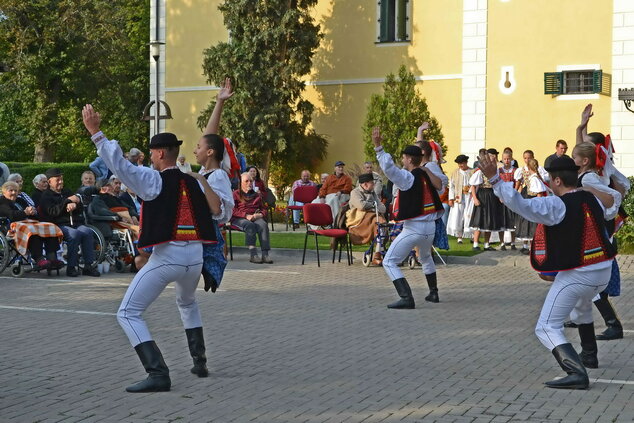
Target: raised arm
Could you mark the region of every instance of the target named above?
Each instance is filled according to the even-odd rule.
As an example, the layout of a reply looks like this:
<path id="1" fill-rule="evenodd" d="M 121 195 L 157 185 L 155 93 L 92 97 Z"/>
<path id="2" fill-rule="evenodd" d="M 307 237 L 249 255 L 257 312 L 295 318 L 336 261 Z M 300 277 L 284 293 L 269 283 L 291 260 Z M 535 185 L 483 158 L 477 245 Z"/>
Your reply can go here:
<path id="1" fill-rule="evenodd" d="M 586 141 L 587 135 L 587 126 L 590 119 L 593 115 L 592 108 L 592 104 L 588 104 L 582 112 L 581 118 L 581 122 L 576 131 L 576 145 Z"/>
<path id="2" fill-rule="evenodd" d="M 213 134 L 218 134 L 222 111 L 224 106 L 224 102 L 232 96 L 233 92 L 230 78 L 226 78 L 224 82 L 224 86 L 221 88 L 216 97 L 216 102 L 214 108 L 206 126 L 204 133 L 204 135 Z"/>
<path id="3" fill-rule="evenodd" d="M 372 140 L 375 146 L 376 156 L 380 166 L 387 177 L 399 190 L 407 190 L 414 184 L 414 177 L 412 173 L 404 169 L 400 169 L 396 167 L 390 155 L 383 150 L 382 143 L 382 138 L 380 134 L 380 127 L 373 127 Z"/>
<path id="4" fill-rule="evenodd" d="M 418 128 L 417 133 L 417 139 L 416 137 L 417 142 L 421 142 L 425 140 L 424 139 L 423 131 L 427 130 L 430 126 L 428 122 L 423 122 L 423 124 Z"/>
<path id="5" fill-rule="evenodd" d="M 91 138 L 97 148 L 98 155 L 102 158 L 106 165 L 125 185 L 129 187 L 142 198 L 147 201 L 151 201 L 159 195 L 162 185 L 162 180 L 159 172 L 144 166 L 135 166 L 123 157 L 123 153 L 116 141 L 109 141 L 100 129 L 100 116 L 89 103 L 82 109 L 82 116 L 85 127 L 91 135 Z"/>

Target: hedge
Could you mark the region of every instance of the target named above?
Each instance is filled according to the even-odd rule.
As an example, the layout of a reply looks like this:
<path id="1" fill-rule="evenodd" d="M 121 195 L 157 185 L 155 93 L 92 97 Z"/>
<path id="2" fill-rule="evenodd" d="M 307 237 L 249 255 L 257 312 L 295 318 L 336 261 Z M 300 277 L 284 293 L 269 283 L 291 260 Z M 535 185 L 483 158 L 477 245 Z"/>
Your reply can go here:
<path id="1" fill-rule="evenodd" d="M 64 186 L 74 192 L 81 184 L 81 175 L 84 171 L 89 170 L 89 163 L 40 163 L 8 162 L 4 162 L 8 167 L 11 173 L 18 173 L 22 176 L 24 181 L 23 186 L 24 191 L 31 195 L 34 190 L 32 179 L 38 174 L 43 174 L 48 168 L 57 167 L 64 173 Z M 192 171 L 198 171 L 201 167 L 197 165 L 192 165 Z"/>

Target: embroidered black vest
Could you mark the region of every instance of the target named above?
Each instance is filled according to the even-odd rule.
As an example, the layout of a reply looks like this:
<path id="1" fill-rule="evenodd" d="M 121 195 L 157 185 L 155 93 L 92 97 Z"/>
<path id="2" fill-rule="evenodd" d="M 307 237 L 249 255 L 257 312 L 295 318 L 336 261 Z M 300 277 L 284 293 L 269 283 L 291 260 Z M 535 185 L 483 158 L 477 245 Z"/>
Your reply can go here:
<path id="1" fill-rule="evenodd" d="M 616 254 L 616 250 L 609 241 L 602 210 L 596 198 L 591 193 L 584 191 L 576 191 L 560 196 L 566 207 L 566 214 L 562 222 L 553 226 L 538 225 L 533 239 L 530 259 L 534 269 L 540 271 L 564 271 L 602 262 L 613 258 Z"/>
<path id="2" fill-rule="evenodd" d="M 404 191 L 399 190 L 394 203 L 393 213 L 397 221 L 405 220 L 433 213 L 444 209 L 443 208 L 438 192 L 433 186 L 426 172 L 422 168 L 417 168 L 411 171 L 414 176 L 414 181 L 412 185 L 408 190 Z"/>
<path id="3" fill-rule="evenodd" d="M 172 241 L 191 241 L 216 242 L 216 234 L 212 224 L 212 216 L 206 199 L 196 179 L 176 168 L 166 170 L 160 173 L 162 181 L 162 188 L 158 197 L 150 201 L 144 201 L 141 213 L 140 225 L 141 229 L 138 246 L 142 248 Z"/>

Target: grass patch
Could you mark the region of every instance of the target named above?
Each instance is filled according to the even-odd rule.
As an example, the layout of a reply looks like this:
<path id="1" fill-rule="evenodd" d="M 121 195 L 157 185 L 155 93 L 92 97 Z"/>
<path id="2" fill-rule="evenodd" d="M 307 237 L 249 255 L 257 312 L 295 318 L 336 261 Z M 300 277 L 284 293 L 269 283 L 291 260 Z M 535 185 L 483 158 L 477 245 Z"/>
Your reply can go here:
<path id="1" fill-rule="evenodd" d="M 299 230 L 295 233 L 283 232 L 270 232 L 270 242 L 272 248 L 282 248 L 303 250 L 305 235 L 305 230 Z M 440 255 L 467 256 L 472 256 L 480 253 L 480 251 L 473 251 L 471 241 L 467 240 L 462 244 L 458 244 L 455 237 L 449 237 L 449 250 L 439 250 Z M 232 231 L 233 246 L 245 246 L 245 238 L 244 233 Z M 318 237 L 319 250 L 328 250 L 330 247 L 330 239 L 326 237 Z M 306 249 L 315 250 L 315 245 L 314 236 L 310 235 L 308 241 Z M 362 252 L 367 250 L 368 245 L 352 245 L 353 251 Z"/>

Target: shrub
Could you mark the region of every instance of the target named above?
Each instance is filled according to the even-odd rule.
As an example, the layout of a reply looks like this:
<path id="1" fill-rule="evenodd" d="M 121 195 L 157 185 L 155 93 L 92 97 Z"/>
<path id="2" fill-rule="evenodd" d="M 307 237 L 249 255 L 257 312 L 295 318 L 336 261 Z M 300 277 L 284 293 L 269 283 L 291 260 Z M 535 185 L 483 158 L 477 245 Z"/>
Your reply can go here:
<path id="1" fill-rule="evenodd" d="M 623 201 L 623 207 L 629 216 L 625 223 L 617 233 L 617 238 L 619 253 L 624 254 L 634 254 L 634 196 L 632 188 L 628 193 Z M 630 182 L 634 187 L 634 177 L 629 177 Z"/>

